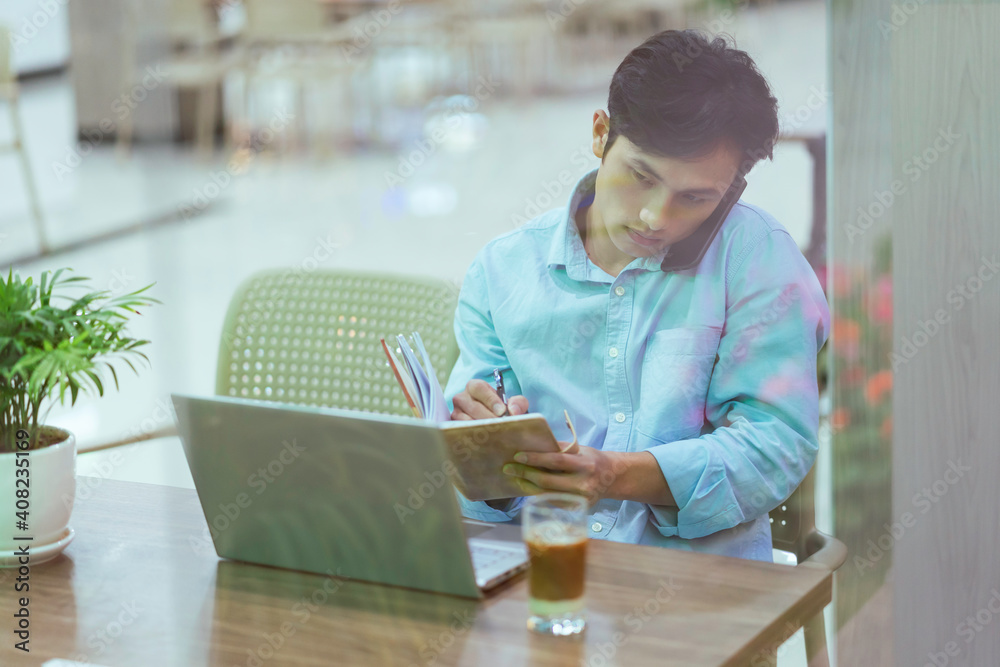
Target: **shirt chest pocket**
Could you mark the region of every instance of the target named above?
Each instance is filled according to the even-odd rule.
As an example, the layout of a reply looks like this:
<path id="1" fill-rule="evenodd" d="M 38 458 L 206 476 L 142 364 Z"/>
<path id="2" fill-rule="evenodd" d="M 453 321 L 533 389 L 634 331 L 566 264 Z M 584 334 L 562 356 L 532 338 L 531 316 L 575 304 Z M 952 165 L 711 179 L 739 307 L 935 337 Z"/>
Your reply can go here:
<path id="1" fill-rule="evenodd" d="M 658 331 L 647 339 L 645 354 L 641 362 L 640 391 L 636 427 L 647 436 L 666 442 L 698 435 L 705 421 L 705 406 L 708 388 L 721 336 L 721 329 L 707 327 L 694 329 L 669 329 Z"/>

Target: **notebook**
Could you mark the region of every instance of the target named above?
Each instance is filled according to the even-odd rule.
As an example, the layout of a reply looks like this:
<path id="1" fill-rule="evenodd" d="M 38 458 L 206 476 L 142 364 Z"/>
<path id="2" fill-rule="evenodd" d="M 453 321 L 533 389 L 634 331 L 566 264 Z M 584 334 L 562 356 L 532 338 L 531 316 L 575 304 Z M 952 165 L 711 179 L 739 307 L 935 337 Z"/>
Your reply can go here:
<path id="1" fill-rule="evenodd" d="M 437 424 L 445 441 L 448 460 L 445 470 L 455 487 L 469 500 L 490 500 L 522 496 L 524 492 L 513 479 L 503 474 L 502 467 L 512 461 L 516 452 L 556 452 L 574 450 L 577 443 L 576 433 L 568 414 L 564 412 L 567 425 L 574 437 L 569 448 L 561 449 L 545 418 L 538 413 L 479 420 L 450 421 L 450 412 L 437 376 L 418 332 L 412 335 L 416 352 L 403 335 L 396 336 L 399 354 L 398 358 L 382 337 L 381 342 L 391 368 L 409 405 L 415 416 Z"/>

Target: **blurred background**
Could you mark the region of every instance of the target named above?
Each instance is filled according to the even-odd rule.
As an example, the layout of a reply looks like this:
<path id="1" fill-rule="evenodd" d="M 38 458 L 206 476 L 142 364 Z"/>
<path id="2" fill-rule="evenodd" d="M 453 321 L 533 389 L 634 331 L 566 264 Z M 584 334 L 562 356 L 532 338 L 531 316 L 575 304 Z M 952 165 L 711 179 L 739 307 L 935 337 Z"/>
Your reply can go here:
<path id="1" fill-rule="evenodd" d="M 472 257 L 486 242 L 548 209 L 565 205 L 572 182 L 600 163 L 590 150 L 592 113 L 606 106 L 609 78 L 628 50 L 661 29 L 688 27 L 726 33 L 754 57 L 779 99 L 783 135 L 772 162 L 760 163 L 750 175 L 745 199 L 771 212 L 786 226 L 825 279 L 825 225 L 823 179 L 827 103 L 825 10 L 821 2 L 802 0 L 755 5 L 653 0 L 602 2 L 311 0 L 129 0 L 80 3 L 61 0 L 7 0 L 0 10 L 0 22 L 10 27 L 15 83 L 0 109 L 0 143 L 16 147 L 0 155 L 0 260 L 27 275 L 66 265 L 113 293 L 126 293 L 155 281 L 154 294 L 165 303 L 134 323 L 137 333 L 152 339 L 152 371 L 126 381 L 130 390 L 78 406 L 66 415 L 83 448 L 127 435 L 138 410 L 150 409 L 170 391 L 210 391 L 224 310 L 237 284 L 261 268 L 359 268 L 431 275 L 460 283 Z"/>
<path id="2" fill-rule="evenodd" d="M 653 33 L 674 27 L 728 34 L 755 59 L 779 101 L 782 135 L 773 159 L 752 170 L 744 199 L 768 210 L 791 232 L 835 303 L 834 339 L 822 358 L 822 437 L 817 484 L 817 525 L 857 549 L 890 508 L 891 377 L 885 370 L 892 325 L 891 244 L 876 232 L 867 234 L 857 267 L 827 268 L 828 9 L 821 0 L 611 0 L 90 0 L 3 0 L 0 21 L 8 30 L 12 58 L 0 61 L 0 192 L 0 261 L 27 276 L 66 266 L 115 295 L 156 283 L 150 294 L 164 302 L 134 319 L 129 331 L 149 340 L 150 369 L 120 376 L 123 390 L 54 409 L 48 422 L 74 431 L 81 451 L 79 473 L 185 486 L 192 485 L 173 431 L 169 393 L 213 394 L 222 320 L 236 286 L 260 269 L 364 269 L 439 277 L 458 287 L 473 256 L 487 241 L 566 201 L 575 179 L 599 165 L 589 148 L 592 113 L 605 106 L 611 74 L 627 52 Z M 890 623 L 888 601 L 879 597 L 889 558 L 868 569 L 842 568 L 827 619 L 832 661 L 844 645 L 884 644 Z M 781 665 L 805 664 L 800 632 L 780 652 Z M 102 464 L 103 446 L 130 441 L 112 468 Z M 841 664 L 885 664 L 840 657 Z M 825 378 L 844 377 L 835 390 Z"/>

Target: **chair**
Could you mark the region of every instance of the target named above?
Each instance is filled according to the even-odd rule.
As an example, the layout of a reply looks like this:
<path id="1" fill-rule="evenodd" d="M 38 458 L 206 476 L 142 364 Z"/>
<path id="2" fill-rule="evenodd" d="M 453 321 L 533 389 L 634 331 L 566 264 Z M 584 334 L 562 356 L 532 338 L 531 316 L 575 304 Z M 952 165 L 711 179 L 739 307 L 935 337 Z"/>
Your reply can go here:
<path id="1" fill-rule="evenodd" d="M 459 353 L 452 329 L 458 289 L 452 284 L 436 279 L 346 271 L 316 271 L 309 273 L 277 270 L 254 274 L 237 289 L 225 317 L 219 352 L 216 394 L 227 396 L 400 415 L 412 415 L 384 355 L 378 338 L 385 336 L 388 342 L 398 334 L 419 331 L 441 384 L 445 384 Z"/>
<path id="2" fill-rule="evenodd" d="M 351 86 L 353 69 L 341 50 L 355 39 L 355 31 L 360 33 L 370 18 L 363 16 L 331 25 L 328 4 L 315 0 L 244 0 L 246 23 L 241 42 L 244 53 L 241 116 L 236 126 L 242 142 L 253 136 L 253 95 L 255 85 L 264 82 L 287 82 L 293 85 L 298 108 L 295 117 L 298 134 L 286 132 L 286 141 L 294 148 L 302 144 L 325 149 L 328 142 L 310 141 L 307 134 L 306 90 L 317 83 L 325 85 L 324 91 L 335 88 L 337 83 L 343 84 L 343 110 L 327 109 L 316 119 L 337 118 L 340 126 L 351 128 L 354 123 Z"/>
<path id="3" fill-rule="evenodd" d="M 10 109 L 13 139 L 10 144 L 0 144 L 0 153 L 9 151 L 19 153 L 24 181 L 42 252 L 47 253 L 50 248 L 45 229 L 34 178 L 24 145 L 23 130 L 20 119 L 18 95 L 18 86 L 11 57 L 11 42 L 9 29 L 0 23 L 0 100 L 6 100 Z"/>
<path id="4" fill-rule="evenodd" d="M 218 47 L 223 38 L 218 27 L 218 19 L 213 8 L 202 0 L 170 0 L 167 29 L 168 38 L 173 46 L 192 47 L 203 49 Z"/>
<path id="5" fill-rule="evenodd" d="M 510 0 L 496 3 L 467 3 L 456 8 L 449 27 L 450 48 L 456 61 L 465 61 L 465 92 L 472 94 L 479 76 L 487 74 L 502 80 L 504 95 L 509 90 L 521 98 L 532 92 L 544 92 L 551 79 L 548 71 L 551 58 L 552 28 L 547 17 L 550 12 L 544 2 L 533 0 Z"/>
<path id="6" fill-rule="evenodd" d="M 700 22 L 698 15 L 710 8 L 711 3 L 700 0 L 616 0 L 616 2 L 594 3 L 551 3 L 547 17 L 554 28 L 554 53 L 551 59 L 557 88 L 563 92 L 579 92 L 599 89 L 606 92 L 609 75 L 626 54 L 647 38 L 664 29 L 682 29 Z"/>
<path id="7" fill-rule="evenodd" d="M 328 40 L 330 32 L 326 27 L 327 21 L 327 11 L 323 3 L 315 0 L 285 0 L 279 4 L 268 0 L 245 0 L 244 5 L 246 10 L 247 22 L 244 36 L 251 42 L 258 43 L 285 44 L 289 43 L 318 44 Z"/>
<path id="8" fill-rule="evenodd" d="M 202 0 L 171 0 L 166 31 L 174 54 L 156 66 L 165 72 L 165 77 L 174 87 L 192 90 L 197 93 L 194 144 L 203 157 L 210 155 L 214 145 L 214 136 L 219 104 L 219 90 L 228 73 L 237 67 L 239 55 L 234 52 L 224 50 L 223 37 L 219 32 L 214 15 Z M 123 41 L 124 88 L 129 89 L 141 79 L 141 73 L 137 73 L 135 63 L 138 47 L 137 41 L 140 28 L 140 17 L 136 15 L 137 7 L 131 6 L 127 13 L 127 26 Z M 131 145 L 134 123 L 133 114 L 129 113 L 122 119 L 118 134 L 118 148 L 121 153 L 127 152 Z"/>
<path id="9" fill-rule="evenodd" d="M 840 541 L 819 531 L 815 525 L 815 465 L 787 500 L 770 512 L 773 548 L 789 552 L 796 556 L 798 567 L 818 567 L 834 572 L 847 560 L 847 547 Z M 826 667 L 829 663 L 823 614 L 822 609 L 818 614 L 804 623 L 805 645 L 808 663 L 812 667 Z"/>

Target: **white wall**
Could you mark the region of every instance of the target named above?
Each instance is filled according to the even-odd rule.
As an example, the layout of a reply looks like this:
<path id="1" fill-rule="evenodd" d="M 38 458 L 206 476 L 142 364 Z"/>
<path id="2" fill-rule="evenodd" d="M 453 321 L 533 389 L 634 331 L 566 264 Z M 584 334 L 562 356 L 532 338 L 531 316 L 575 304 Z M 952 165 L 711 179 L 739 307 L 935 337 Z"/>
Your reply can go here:
<path id="1" fill-rule="evenodd" d="M 67 0 L 1 0 L 0 5 L 0 23 L 6 24 L 12 32 L 13 60 L 15 71 L 23 73 L 65 65 L 69 59 L 69 26 Z"/>

